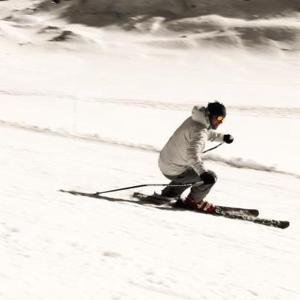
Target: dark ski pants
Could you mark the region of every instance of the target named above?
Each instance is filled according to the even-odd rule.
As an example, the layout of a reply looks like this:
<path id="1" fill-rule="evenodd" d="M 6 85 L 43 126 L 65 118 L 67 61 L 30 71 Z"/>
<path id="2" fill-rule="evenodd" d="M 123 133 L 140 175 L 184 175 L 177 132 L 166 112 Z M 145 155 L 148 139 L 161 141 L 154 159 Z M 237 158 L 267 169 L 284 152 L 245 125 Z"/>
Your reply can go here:
<path id="1" fill-rule="evenodd" d="M 209 192 L 215 183 L 217 179 L 216 174 L 212 171 L 208 171 L 213 175 L 215 179 L 213 183 L 209 184 L 204 184 L 199 175 L 191 168 L 189 168 L 183 173 L 179 175 L 175 176 L 163 175 L 172 181 L 162 190 L 161 195 L 168 197 L 179 197 L 189 186 L 177 186 L 175 187 L 170 185 L 176 185 L 192 183 L 193 184 L 189 195 L 191 197 L 196 201 L 202 201 Z"/>

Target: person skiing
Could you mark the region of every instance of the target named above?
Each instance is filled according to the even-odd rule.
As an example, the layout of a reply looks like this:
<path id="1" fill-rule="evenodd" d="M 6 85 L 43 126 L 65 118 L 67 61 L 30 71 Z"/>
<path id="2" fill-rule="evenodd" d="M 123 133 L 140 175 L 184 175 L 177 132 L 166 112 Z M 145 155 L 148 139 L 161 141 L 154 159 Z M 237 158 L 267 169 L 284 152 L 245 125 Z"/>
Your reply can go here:
<path id="1" fill-rule="evenodd" d="M 207 141 L 224 142 L 230 144 L 234 139 L 232 135 L 219 133 L 215 131 L 222 122 L 226 116 L 226 107 L 221 103 L 216 101 L 210 103 L 205 107 L 195 106 L 192 110 L 192 115 L 183 122 L 175 131 L 161 151 L 159 158 L 159 167 L 164 176 L 172 181 L 161 191 L 161 196 L 173 198 L 177 198 L 177 205 L 206 212 L 214 212 L 214 205 L 203 200 L 216 182 L 217 176 L 213 171 L 206 169 L 201 156 Z M 183 186 L 188 183 L 192 184 L 190 192 L 185 200 L 181 200 L 180 195 L 190 186 Z"/>

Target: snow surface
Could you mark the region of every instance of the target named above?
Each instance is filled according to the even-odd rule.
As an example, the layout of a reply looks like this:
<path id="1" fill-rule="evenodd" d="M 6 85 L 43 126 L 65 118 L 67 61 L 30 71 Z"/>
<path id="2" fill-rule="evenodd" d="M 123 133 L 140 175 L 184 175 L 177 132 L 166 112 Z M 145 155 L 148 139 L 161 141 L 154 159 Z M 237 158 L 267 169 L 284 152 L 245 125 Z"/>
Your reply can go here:
<path id="1" fill-rule="evenodd" d="M 229 0 L 223 10 L 220 1 L 127 1 L 69 1 L 62 1 L 58 6 L 50 1 L 11 0 L 0 2 L 0 171 L 1 175 L 0 206 L 0 299 L 281 299 L 299 299 L 299 202 L 300 153 L 299 132 L 300 109 L 299 16 L 299 1 L 261 1 L 259 6 L 253 1 L 237 2 Z M 194 104 L 204 104 L 215 99 L 225 102 L 229 114 L 219 131 L 234 134 L 235 143 L 224 145 L 206 155 L 206 165 L 217 173 L 219 180 L 207 199 L 217 204 L 259 208 L 261 216 L 288 220 L 292 223 L 288 229 L 282 230 L 244 222 L 185 212 L 163 210 L 130 202 L 131 190 L 106 195 L 104 200 L 60 193 L 59 188 L 90 192 L 147 183 L 166 183 L 157 166 L 158 153 L 174 130 L 188 116 Z M 251 26 L 257 30 L 250 43 L 241 33 Z M 214 27 L 218 25 L 230 39 L 220 39 Z M 265 35 L 266 25 L 273 34 Z M 152 193 L 153 187 L 140 190 Z M 201 3 L 192 13 L 190 8 Z M 282 34 L 274 38 L 274 31 Z"/>

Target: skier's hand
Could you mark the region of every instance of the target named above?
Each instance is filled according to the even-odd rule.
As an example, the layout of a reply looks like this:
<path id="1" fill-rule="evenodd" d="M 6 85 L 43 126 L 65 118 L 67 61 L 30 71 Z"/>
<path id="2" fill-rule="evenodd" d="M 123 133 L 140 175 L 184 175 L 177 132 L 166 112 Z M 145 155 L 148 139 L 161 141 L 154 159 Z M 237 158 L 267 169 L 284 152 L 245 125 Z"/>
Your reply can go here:
<path id="1" fill-rule="evenodd" d="M 213 184 L 215 183 L 217 179 L 216 174 L 210 171 L 205 171 L 207 172 L 203 172 L 200 176 L 200 177 L 204 184 Z"/>
<path id="2" fill-rule="evenodd" d="M 229 144 L 233 142 L 234 140 L 233 136 L 229 134 L 225 134 L 223 138 L 224 142 Z"/>

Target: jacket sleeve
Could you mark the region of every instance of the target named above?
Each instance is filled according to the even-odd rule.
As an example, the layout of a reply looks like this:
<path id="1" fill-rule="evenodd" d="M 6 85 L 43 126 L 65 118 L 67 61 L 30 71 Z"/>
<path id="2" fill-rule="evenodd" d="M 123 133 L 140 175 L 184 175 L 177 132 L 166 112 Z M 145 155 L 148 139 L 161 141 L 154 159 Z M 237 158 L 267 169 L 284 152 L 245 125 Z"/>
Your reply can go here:
<path id="1" fill-rule="evenodd" d="M 206 128 L 201 130 L 195 130 L 191 133 L 189 146 L 187 149 L 187 154 L 188 162 L 189 166 L 193 168 L 198 175 L 206 171 L 201 156 L 206 143 L 208 137 Z"/>
<path id="2" fill-rule="evenodd" d="M 208 140 L 214 142 L 214 141 L 217 142 L 223 142 L 224 136 L 224 134 L 223 133 L 219 133 L 214 130 L 212 130 L 212 129 L 208 131 Z"/>

